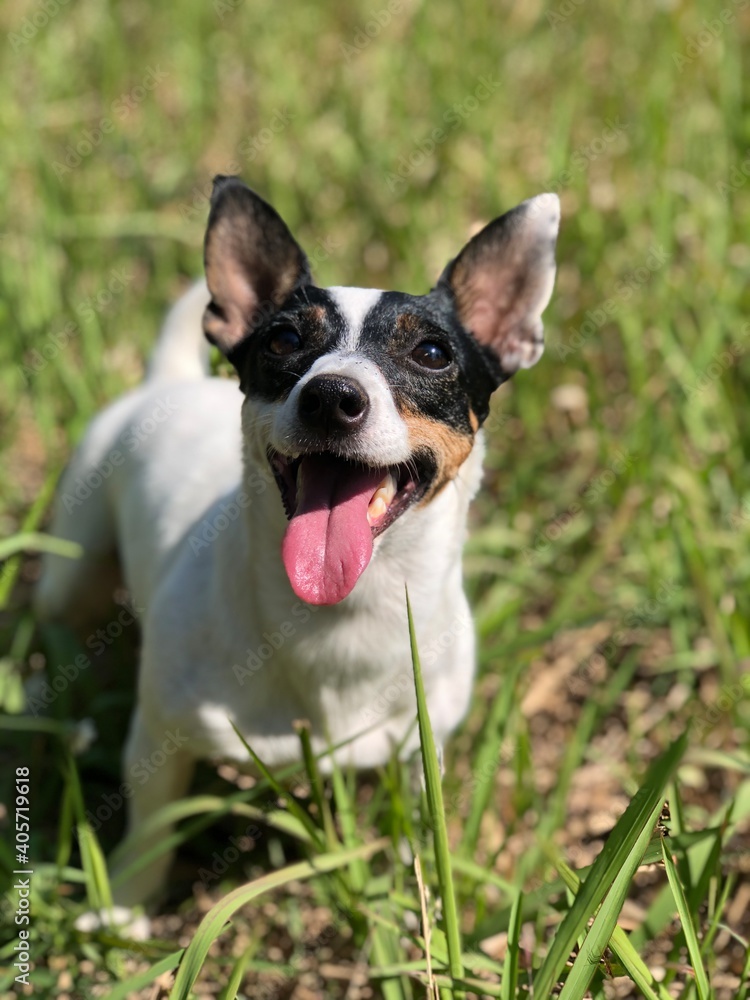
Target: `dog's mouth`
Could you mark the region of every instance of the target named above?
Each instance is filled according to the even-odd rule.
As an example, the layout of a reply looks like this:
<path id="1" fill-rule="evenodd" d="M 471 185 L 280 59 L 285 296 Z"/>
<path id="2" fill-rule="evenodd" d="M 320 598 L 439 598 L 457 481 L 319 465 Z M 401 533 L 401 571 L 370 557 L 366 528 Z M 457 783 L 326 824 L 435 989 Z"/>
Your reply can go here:
<path id="1" fill-rule="evenodd" d="M 336 604 L 350 593 L 372 556 L 373 541 L 427 492 L 436 472 L 434 462 L 426 457 L 415 457 L 411 462 L 389 467 L 372 467 L 325 452 L 289 458 L 270 450 L 268 456 L 289 521 L 282 547 L 282 558 L 293 589 L 298 597 L 311 604 Z"/>

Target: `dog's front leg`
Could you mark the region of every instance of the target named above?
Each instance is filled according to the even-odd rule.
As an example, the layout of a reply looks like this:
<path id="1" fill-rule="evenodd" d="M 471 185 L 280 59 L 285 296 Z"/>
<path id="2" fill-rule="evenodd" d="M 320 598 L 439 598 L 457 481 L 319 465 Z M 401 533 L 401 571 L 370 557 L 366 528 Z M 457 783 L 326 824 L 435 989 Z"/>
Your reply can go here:
<path id="1" fill-rule="evenodd" d="M 172 851 L 162 854 L 124 879 L 119 879 L 133 863 L 170 836 L 174 825 L 162 826 L 142 837 L 139 835 L 150 818 L 159 808 L 181 798 L 187 792 L 194 768 L 195 759 L 182 748 L 188 740 L 179 728 L 167 730 L 155 737 L 147 729 L 138 710 L 134 715 L 124 757 L 124 777 L 134 790 L 129 805 L 126 841 L 116 851 L 112 874 L 115 883 L 113 892 L 115 905 L 130 907 L 144 904 L 154 898 L 164 886 L 173 855 Z"/>

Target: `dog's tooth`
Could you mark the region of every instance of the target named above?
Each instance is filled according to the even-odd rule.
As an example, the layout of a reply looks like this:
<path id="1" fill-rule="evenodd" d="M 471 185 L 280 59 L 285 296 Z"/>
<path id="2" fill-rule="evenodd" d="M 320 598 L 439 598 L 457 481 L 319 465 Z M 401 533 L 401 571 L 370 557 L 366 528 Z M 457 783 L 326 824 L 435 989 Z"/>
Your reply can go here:
<path id="1" fill-rule="evenodd" d="M 371 526 L 382 518 L 386 514 L 388 505 L 384 498 L 380 495 L 376 494 L 368 507 L 367 518 L 368 516 L 368 522 Z"/>
<path id="2" fill-rule="evenodd" d="M 397 491 L 397 483 L 393 474 L 390 471 L 384 478 L 378 488 L 375 495 L 377 496 L 382 490 L 382 494 L 388 504 L 392 501 Z"/>
<path id="3" fill-rule="evenodd" d="M 394 476 L 389 472 L 383 479 L 372 497 L 368 506 L 368 521 L 371 525 L 380 520 L 386 513 L 389 506 L 397 492 L 397 483 Z"/>

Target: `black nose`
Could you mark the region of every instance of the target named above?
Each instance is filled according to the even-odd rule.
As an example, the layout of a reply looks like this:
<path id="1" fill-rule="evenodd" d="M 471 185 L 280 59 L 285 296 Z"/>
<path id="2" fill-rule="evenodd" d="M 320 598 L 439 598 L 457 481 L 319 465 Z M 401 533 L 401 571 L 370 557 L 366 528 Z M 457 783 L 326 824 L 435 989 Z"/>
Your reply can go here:
<path id="1" fill-rule="evenodd" d="M 359 428 L 365 419 L 369 406 L 369 400 L 362 386 L 353 379 L 337 375 L 324 375 L 314 376 L 302 389 L 299 400 L 299 413 L 302 420 L 308 428 L 327 433 L 344 432 L 351 432 Z"/>

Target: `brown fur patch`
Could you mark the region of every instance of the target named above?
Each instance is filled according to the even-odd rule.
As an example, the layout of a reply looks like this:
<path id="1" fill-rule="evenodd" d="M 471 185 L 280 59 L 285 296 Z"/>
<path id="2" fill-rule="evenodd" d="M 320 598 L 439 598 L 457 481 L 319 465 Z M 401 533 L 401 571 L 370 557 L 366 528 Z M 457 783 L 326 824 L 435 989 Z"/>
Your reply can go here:
<path id="1" fill-rule="evenodd" d="M 303 320 L 313 324 L 322 326 L 324 324 L 327 314 L 325 308 L 321 305 L 314 306 L 309 306 L 299 311 Z"/>
<path id="2" fill-rule="evenodd" d="M 418 333 L 425 329 L 425 323 L 421 318 L 413 314 L 407 313 L 400 313 L 397 318 L 396 323 L 397 328 L 403 332 L 408 333 Z"/>
<path id="3" fill-rule="evenodd" d="M 456 477 L 459 469 L 470 454 L 474 441 L 473 436 L 456 431 L 441 422 L 436 421 L 407 409 L 400 413 L 408 428 L 409 440 L 412 451 L 421 450 L 429 451 L 437 460 L 437 472 L 432 486 L 420 503 L 429 501 Z"/>

